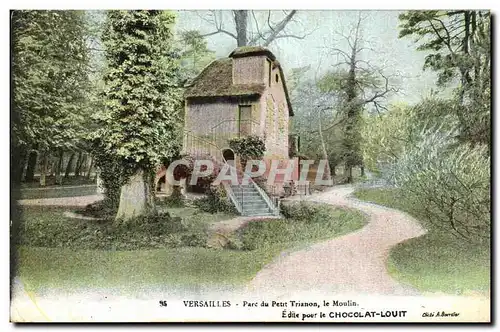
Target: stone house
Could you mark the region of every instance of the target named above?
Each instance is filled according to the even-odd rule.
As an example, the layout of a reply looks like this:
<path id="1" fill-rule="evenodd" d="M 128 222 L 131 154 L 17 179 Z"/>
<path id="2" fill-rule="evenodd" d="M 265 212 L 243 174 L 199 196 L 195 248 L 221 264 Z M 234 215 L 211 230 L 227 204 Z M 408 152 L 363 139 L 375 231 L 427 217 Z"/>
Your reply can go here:
<path id="1" fill-rule="evenodd" d="M 238 156 L 228 147 L 231 138 L 253 135 L 261 137 L 265 143 L 264 160 L 268 167 L 264 177 L 268 176 L 271 160 L 280 160 L 280 168 L 285 168 L 291 159 L 289 155 L 289 128 L 293 113 L 282 67 L 272 52 L 262 47 L 245 46 L 235 49 L 228 57 L 213 61 L 195 78 L 185 91 L 185 121 L 183 145 L 183 153 L 194 155 L 208 155 L 222 163 L 234 160 L 234 165 L 238 165 Z M 227 187 L 230 197 L 246 191 L 258 191 L 263 201 L 272 201 L 258 186 L 246 188 L 240 187 Z M 282 176 L 278 178 L 272 189 L 274 192 L 281 193 L 285 184 Z M 244 211 L 242 199 L 236 198 L 232 200 L 243 214 L 249 214 Z M 296 159 L 292 180 L 298 180 L 298 163 Z M 269 211 L 276 208 L 272 204 L 268 204 Z"/>
<path id="2" fill-rule="evenodd" d="M 228 57 L 214 61 L 205 68 L 186 90 L 185 95 L 185 130 L 198 137 L 211 141 L 224 150 L 229 149 L 228 139 L 248 135 L 255 135 L 263 138 L 266 146 L 265 159 L 273 158 L 285 160 L 289 159 L 289 128 L 293 111 L 290 101 L 282 68 L 273 53 L 267 49 L 260 47 L 247 47 L 236 48 Z M 184 150 L 191 153 L 189 143 L 185 138 L 184 145 Z"/>

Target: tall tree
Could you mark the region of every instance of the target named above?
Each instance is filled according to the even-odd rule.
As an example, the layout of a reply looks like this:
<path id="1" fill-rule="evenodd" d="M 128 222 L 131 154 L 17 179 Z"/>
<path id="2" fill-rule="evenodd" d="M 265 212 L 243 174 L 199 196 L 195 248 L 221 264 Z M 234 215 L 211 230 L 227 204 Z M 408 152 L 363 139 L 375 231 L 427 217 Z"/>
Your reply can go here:
<path id="1" fill-rule="evenodd" d="M 276 40 L 282 38 L 288 38 L 303 39 L 313 31 L 297 34 L 288 32 L 287 28 L 289 24 L 294 22 L 298 10 L 284 11 L 270 11 L 258 12 L 250 10 L 234 10 L 230 11 L 232 18 L 226 16 L 227 11 L 215 10 L 210 10 L 208 13 L 199 16 L 214 27 L 214 31 L 204 34 L 205 37 L 217 34 L 224 34 L 234 39 L 237 43 L 237 47 L 257 45 L 267 47 Z"/>
<path id="2" fill-rule="evenodd" d="M 102 140 L 106 153 L 120 161 L 123 168 L 123 183 L 121 187 L 119 206 L 116 218 L 117 222 L 130 222 L 136 216 L 149 213 L 155 210 L 153 181 L 155 168 L 160 164 L 163 158 L 168 158 L 176 152 L 176 139 L 181 121 L 179 116 L 180 92 L 177 86 L 179 75 L 177 54 L 173 48 L 173 29 L 175 22 L 175 16 L 172 12 L 150 11 L 108 11 L 103 38 L 108 66 L 105 78 L 105 111 L 98 117 L 102 125 L 98 133 Z"/>
<path id="3" fill-rule="evenodd" d="M 331 56 L 336 56 L 338 60 L 333 70 L 324 75 L 319 83 L 321 89 L 337 96 L 340 110 L 343 115 L 342 129 L 343 133 L 343 154 L 342 158 L 347 172 L 347 182 L 351 183 L 353 179 L 352 171 L 354 166 L 360 166 L 363 173 L 363 163 L 361 149 L 361 116 L 365 106 L 372 105 L 377 111 L 381 108 L 385 108 L 383 101 L 390 93 L 397 92 L 391 81 L 391 76 L 386 75 L 381 68 L 373 65 L 362 56 L 365 51 L 374 51 L 364 43 L 362 31 L 362 23 L 364 19 L 360 13 L 356 22 L 352 27 L 349 35 L 341 35 L 349 48 L 328 47 Z"/>
<path id="4" fill-rule="evenodd" d="M 208 48 L 206 39 L 202 36 L 200 32 L 196 30 L 188 30 L 180 33 L 181 55 L 180 53 L 181 59 L 180 60 L 183 77 L 184 80 L 190 80 L 197 76 L 205 66 L 215 59 L 215 52 Z"/>
<path id="5" fill-rule="evenodd" d="M 292 90 L 291 96 L 295 111 L 294 124 L 294 131 L 299 135 L 301 142 L 301 152 L 309 158 L 319 158 L 327 161 L 325 167 L 326 179 L 331 179 L 330 175 L 335 175 L 334 171 L 342 151 L 338 148 L 342 137 L 339 132 L 341 122 L 339 119 L 340 112 L 335 112 L 337 103 L 336 96 L 320 90 L 315 79 L 295 77 L 302 82 Z M 299 68 L 292 71 L 300 76 L 304 74 L 305 68 Z"/>
<path id="6" fill-rule="evenodd" d="M 12 11 L 13 37 L 13 104 L 12 111 L 19 115 L 19 125 L 14 124 L 13 138 L 19 149 L 37 149 L 42 156 L 42 164 L 46 164 L 45 160 L 50 152 L 73 147 L 81 139 L 83 131 L 82 120 L 88 110 L 86 100 L 88 88 L 88 50 L 85 40 L 86 25 L 83 11 L 25 11 Z M 42 169 L 41 183 L 43 186 L 45 174 Z M 37 158 L 29 158 L 35 163 Z"/>
<path id="7" fill-rule="evenodd" d="M 400 37 L 413 37 L 419 51 L 428 52 L 424 64 L 424 69 L 431 69 L 438 73 L 438 86 L 457 85 L 457 106 L 452 109 L 459 119 L 462 139 L 469 142 L 490 144 L 490 101 L 491 97 L 490 78 L 491 47 L 490 36 L 490 13 L 486 11 L 454 10 L 447 11 L 429 10 L 431 11 L 409 11 L 400 15 Z"/>

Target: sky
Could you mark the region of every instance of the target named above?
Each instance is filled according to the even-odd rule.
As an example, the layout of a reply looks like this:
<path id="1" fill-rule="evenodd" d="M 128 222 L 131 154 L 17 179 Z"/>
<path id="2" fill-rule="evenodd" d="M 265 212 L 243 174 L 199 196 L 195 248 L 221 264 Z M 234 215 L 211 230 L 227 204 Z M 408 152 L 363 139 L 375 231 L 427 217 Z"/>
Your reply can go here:
<path id="1" fill-rule="evenodd" d="M 382 69 L 386 75 L 397 75 L 400 92 L 389 101 L 402 101 L 410 103 L 414 103 L 429 95 L 432 88 L 436 89 L 435 84 L 436 76 L 434 72 L 422 70 L 426 53 L 416 51 L 414 42 L 410 38 L 398 39 L 399 11 L 362 11 L 362 33 L 364 44 L 372 50 L 362 52 L 362 59 Z M 331 47 L 335 47 L 347 51 L 348 45 L 340 34 L 348 35 L 351 27 L 356 23 L 360 12 L 356 11 L 341 11 L 330 10 L 314 11 L 302 10 L 297 13 L 294 18 L 296 22 L 292 22 L 287 25 L 287 34 L 306 35 L 304 39 L 285 38 L 276 40 L 269 47 L 280 62 L 286 75 L 292 68 L 311 65 L 309 75 L 314 76 L 333 69 L 333 65 L 338 62 L 337 57 L 332 55 Z M 203 33 L 209 33 L 215 30 L 213 24 L 203 19 L 207 17 L 207 12 L 199 11 L 179 11 L 177 25 L 179 31 L 194 29 L 199 30 Z M 216 52 L 217 57 L 226 57 L 236 46 L 236 40 L 225 34 L 217 34 L 207 38 L 209 48 Z M 222 15 L 225 29 L 234 31 L 230 11 L 225 11 Z M 267 11 L 256 11 L 256 18 L 261 30 L 267 23 Z M 285 15 L 280 11 L 274 11 L 270 19 L 277 21 Z M 252 16 L 250 20 L 255 31 L 255 24 Z"/>

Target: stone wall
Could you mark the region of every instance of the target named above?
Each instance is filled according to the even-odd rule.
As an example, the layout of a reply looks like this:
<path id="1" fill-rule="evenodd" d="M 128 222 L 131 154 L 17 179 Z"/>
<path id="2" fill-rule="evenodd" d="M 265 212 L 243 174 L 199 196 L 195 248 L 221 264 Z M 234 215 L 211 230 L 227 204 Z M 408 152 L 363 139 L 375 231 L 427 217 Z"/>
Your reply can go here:
<path id="1" fill-rule="evenodd" d="M 290 119 L 289 112 L 283 85 L 281 79 L 278 68 L 276 66 L 271 73 L 271 86 L 267 88 L 261 100 L 262 115 L 261 119 L 266 137 L 266 156 L 287 159 L 289 158 L 288 153 L 288 132 Z M 276 82 L 276 75 L 278 75 L 278 82 Z"/>

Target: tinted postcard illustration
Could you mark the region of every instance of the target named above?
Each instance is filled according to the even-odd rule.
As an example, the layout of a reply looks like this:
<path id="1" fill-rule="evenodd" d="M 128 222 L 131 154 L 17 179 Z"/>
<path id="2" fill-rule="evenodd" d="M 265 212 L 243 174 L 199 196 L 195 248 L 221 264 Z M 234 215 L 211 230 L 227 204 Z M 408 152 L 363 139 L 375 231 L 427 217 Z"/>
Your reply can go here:
<path id="1" fill-rule="evenodd" d="M 394 11 L 280 10 L 11 10 L 11 95 L 11 289 L 10 318 L 12 322 L 270 322 L 303 323 L 490 322 L 491 255 L 491 23 L 489 10 L 451 10 Z"/>

